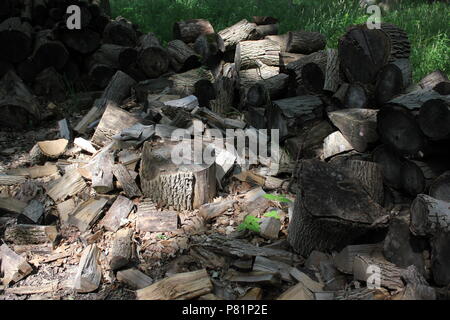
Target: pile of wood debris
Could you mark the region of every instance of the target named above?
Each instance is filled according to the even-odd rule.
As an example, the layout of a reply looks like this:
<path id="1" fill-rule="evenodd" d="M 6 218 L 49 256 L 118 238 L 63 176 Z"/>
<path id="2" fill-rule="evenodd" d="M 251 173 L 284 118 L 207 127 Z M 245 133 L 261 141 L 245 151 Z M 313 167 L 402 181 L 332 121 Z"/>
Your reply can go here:
<path id="1" fill-rule="evenodd" d="M 82 93 L 64 104 L 47 103 L 48 118 L 41 128 L 24 133 L 7 131 L 1 136 L 2 173 L 0 177 L 1 299 L 237 299 L 324 300 L 365 299 L 426 299 L 447 298 L 450 279 L 449 139 L 450 135 L 449 80 L 441 71 L 434 72 L 416 85 L 412 85 L 407 34 L 395 26 L 384 24 L 381 30 L 369 30 L 364 26 L 351 27 L 340 41 L 338 50 L 325 49 L 326 40 L 320 33 L 300 31 L 278 36 L 278 22 L 272 17 L 254 17 L 254 22 L 242 21 L 216 34 L 207 20 L 179 21 L 174 28 L 175 41 L 157 49 L 167 55 L 171 72 L 140 82 L 122 69 L 116 72 L 103 92 Z M 214 142 L 212 131 L 240 130 L 249 135 L 252 129 L 278 129 L 282 148 L 278 158 L 259 156 L 257 164 L 247 164 L 248 144 L 235 154 L 215 144 L 213 164 L 174 164 L 171 157 L 176 147 L 201 135 L 204 142 Z M 61 110 L 77 104 L 92 107 L 87 113 L 80 109 L 54 124 Z M 172 134 L 180 128 L 184 133 L 174 141 Z M 258 227 L 245 227 L 250 216 Z M 20 90 L 7 90 L 8 95 L 17 95 Z M 25 85 L 17 78 L 15 89 Z"/>

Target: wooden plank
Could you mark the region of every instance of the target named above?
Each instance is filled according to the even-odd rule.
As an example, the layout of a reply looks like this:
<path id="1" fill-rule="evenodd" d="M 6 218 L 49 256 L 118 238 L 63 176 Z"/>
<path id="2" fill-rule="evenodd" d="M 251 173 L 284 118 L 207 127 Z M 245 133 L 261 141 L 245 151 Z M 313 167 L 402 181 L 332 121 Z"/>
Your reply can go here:
<path id="1" fill-rule="evenodd" d="M 142 196 L 142 193 L 133 178 L 123 164 L 117 164 L 113 166 L 113 173 L 121 185 L 125 193 L 129 198 L 138 197 Z"/>
<path id="2" fill-rule="evenodd" d="M 98 289 L 102 276 L 101 267 L 98 261 L 99 255 L 99 251 L 96 245 L 92 244 L 85 248 L 82 255 L 74 281 L 74 289 L 79 293 L 86 293 L 94 291 Z"/>
<path id="3" fill-rule="evenodd" d="M 134 206 L 134 203 L 126 197 L 119 195 L 113 204 L 105 215 L 100 224 L 102 226 L 109 231 L 116 232 L 120 228 L 122 220 L 127 218 Z"/>
<path id="4" fill-rule="evenodd" d="M 213 286 L 206 269 L 196 271 L 176 274 L 172 276 L 159 281 L 143 289 L 137 290 L 137 300 L 186 300 L 193 299 L 211 292 L 213 288 Z"/>
<path id="5" fill-rule="evenodd" d="M 138 206 L 136 228 L 137 226 L 137 230 L 147 232 L 162 232 L 173 231 L 177 230 L 178 226 L 178 213 L 175 211 L 157 211 L 151 203 L 143 202 Z"/>
<path id="6" fill-rule="evenodd" d="M 86 184 L 79 172 L 76 170 L 71 170 L 65 174 L 62 178 L 58 179 L 55 183 L 51 185 L 50 189 L 47 192 L 48 196 L 52 198 L 56 202 L 64 200 L 68 197 L 72 196 L 83 190 L 86 186 Z"/>
<path id="7" fill-rule="evenodd" d="M 131 268 L 124 270 L 118 271 L 116 277 L 119 281 L 124 283 L 128 286 L 134 289 L 142 289 L 151 285 L 153 282 L 152 278 L 148 277 L 148 276 L 137 269 L 135 268 Z"/>
<path id="8" fill-rule="evenodd" d="M 5 244 L 0 246 L 0 254 L 1 266 L 0 270 L 3 275 L 3 283 L 6 287 L 12 282 L 16 282 L 22 279 L 31 273 L 33 269 L 23 257 L 18 255 L 13 251 Z"/>
<path id="9" fill-rule="evenodd" d="M 91 198 L 77 206 L 73 213 L 69 217 L 69 224 L 76 226 L 82 232 L 87 231 L 96 221 L 99 217 L 101 213 L 103 208 L 107 204 L 108 200 L 104 198 L 98 199 Z"/>

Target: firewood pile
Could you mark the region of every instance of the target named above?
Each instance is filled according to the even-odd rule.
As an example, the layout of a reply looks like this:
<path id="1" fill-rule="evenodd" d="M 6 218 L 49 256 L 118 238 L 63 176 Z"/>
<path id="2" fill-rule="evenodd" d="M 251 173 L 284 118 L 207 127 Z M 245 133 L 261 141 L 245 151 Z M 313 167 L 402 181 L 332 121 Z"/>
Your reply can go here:
<path id="1" fill-rule="evenodd" d="M 271 17 L 254 17 L 252 22 L 243 20 L 217 33 L 208 21 L 200 19 L 176 22 L 173 29 L 174 39 L 163 47 L 154 34 L 142 34 L 124 18 L 104 22 L 99 32 L 96 20 L 107 13 L 99 1 L 79 1 L 86 10 L 100 9 L 79 33 L 65 30 L 55 17 L 56 1 L 23 1 L 20 17 L 6 18 L 0 26 L 0 39 L 8 28 L 9 19 L 35 25 L 35 32 L 52 33 L 51 42 L 67 54 L 67 61 L 55 67 L 53 57 L 36 74 L 36 80 L 46 74 L 59 75 L 71 60 L 88 62 L 87 74 L 104 92 L 90 95 L 90 111 L 59 120 L 52 138 L 38 141 L 27 151 L 26 165 L 8 165 L 0 175 L 1 297 L 5 299 L 43 298 L 52 299 L 87 299 L 134 298 L 146 300 L 193 299 L 365 300 L 448 299 L 450 279 L 450 83 L 446 75 L 436 70 L 416 84 L 412 83 L 408 34 L 394 25 L 382 24 L 382 29 L 370 30 L 364 25 L 350 27 L 340 40 L 337 49 L 327 49 L 327 39 L 318 32 L 298 31 L 278 35 L 278 21 Z M 9 127 L 19 123 L 28 130 L 39 118 L 43 103 L 59 103 L 53 98 L 53 84 L 43 91 L 44 101 L 35 99 L 36 86 L 45 86 L 47 81 L 29 81 L 20 71 L 24 62 L 38 66 L 39 41 L 34 38 L 35 47 L 20 59 L 16 54 L 8 56 L 13 67 L 0 80 L 2 120 Z M 235 153 L 215 143 L 212 163 L 174 164 L 173 155 L 183 143 L 189 146 L 200 135 L 204 144 L 215 142 L 214 129 L 224 133 L 229 129 L 251 134 L 253 128 L 279 130 L 280 152 L 278 157 L 258 155 L 256 165 L 246 162 L 249 143 Z M 45 19 L 36 14 L 42 2 Z"/>

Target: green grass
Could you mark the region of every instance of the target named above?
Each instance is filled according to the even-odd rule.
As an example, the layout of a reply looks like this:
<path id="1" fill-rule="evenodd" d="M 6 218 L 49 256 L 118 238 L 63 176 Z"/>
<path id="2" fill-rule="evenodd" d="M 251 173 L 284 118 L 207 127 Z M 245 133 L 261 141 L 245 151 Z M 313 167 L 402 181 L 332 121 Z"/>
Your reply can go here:
<path id="1" fill-rule="evenodd" d="M 255 15 L 265 15 L 277 17 L 280 21 L 280 34 L 292 30 L 302 30 L 319 31 L 328 37 L 328 47 L 336 47 L 338 40 L 345 32 L 348 26 L 365 22 L 369 15 L 357 6 L 358 0 L 236 0 L 110 0 L 114 16 L 120 15 L 139 25 L 144 32 L 153 32 L 164 42 L 172 40 L 172 27 L 174 22 L 187 19 L 200 18 L 208 19 L 217 31 L 231 25 L 244 18 L 249 19 Z M 395 24 L 407 31 L 412 44 L 412 54 L 411 58 L 414 70 L 414 77 L 416 81 L 428 73 L 438 69 L 443 70 L 446 74 L 450 74 L 450 24 L 450 10 L 448 4 L 440 3 L 429 4 L 424 0 L 408 0 L 394 10 L 382 14 L 382 21 Z"/>

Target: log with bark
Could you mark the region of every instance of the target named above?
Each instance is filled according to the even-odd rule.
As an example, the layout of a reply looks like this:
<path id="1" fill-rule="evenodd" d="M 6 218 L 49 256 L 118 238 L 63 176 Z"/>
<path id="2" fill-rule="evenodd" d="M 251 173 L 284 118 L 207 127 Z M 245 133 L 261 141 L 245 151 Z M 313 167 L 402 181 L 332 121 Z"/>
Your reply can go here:
<path id="1" fill-rule="evenodd" d="M 421 194 L 416 197 L 411 206 L 411 220 L 410 229 L 413 234 L 419 236 L 428 236 L 437 234 L 440 231 L 448 232 L 450 229 L 450 209 L 449 202 L 441 200 L 439 200 L 424 194 Z"/>
<path id="2" fill-rule="evenodd" d="M 191 140 L 179 143 L 171 143 L 153 147 L 150 143 L 146 142 L 143 147 L 141 168 L 140 171 L 141 185 L 144 195 L 163 205 L 172 206 L 177 209 L 184 209 L 188 210 L 199 207 L 205 203 L 210 202 L 216 193 L 215 164 L 206 164 L 202 162 L 198 163 L 198 159 L 192 158 L 192 149 Z M 173 153 L 182 161 L 193 159 L 187 164 L 174 164 L 172 154 Z"/>
<path id="3" fill-rule="evenodd" d="M 287 52 L 305 54 L 310 54 L 324 49 L 326 45 L 326 38 L 322 34 L 318 32 L 300 31 L 289 31 L 288 34 L 287 48 L 286 49 Z"/>
<path id="4" fill-rule="evenodd" d="M 29 22 L 22 22 L 19 17 L 12 17 L 7 19 L 0 24 L 0 42 L 3 44 L 0 50 L 0 59 L 15 63 L 20 62 L 29 56 L 32 51 L 33 40 L 32 35 L 32 27 Z"/>
<path id="5" fill-rule="evenodd" d="M 450 202 L 450 171 L 446 171 L 441 175 L 434 180 L 430 186 L 429 193 L 430 196 L 436 199 Z"/>
<path id="6" fill-rule="evenodd" d="M 432 99 L 425 102 L 421 107 L 418 119 L 419 124 L 422 131 L 426 136 L 434 140 L 441 140 L 450 137 L 450 101 L 446 101 L 441 99 Z"/>
<path id="7" fill-rule="evenodd" d="M 196 52 L 181 40 L 173 40 L 168 43 L 167 48 L 168 53 L 170 58 L 170 64 L 173 69 L 177 72 L 183 72 L 199 67 L 200 65 L 199 57 L 197 56 Z"/>
<path id="8" fill-rule="evenodd" d="M 73 287 L 77 293 L 88 293 L 97 290 L 100 285 L 102 274 L 101 267 L 99 261 L 99 250 L 95 244 L 93 244 L 86 247 L 83 252 L 79 263 L 77 272 L 74 279 L 74 283 Z"/>
<path id="9" fill-rule="evenodd" d="M 351 245 L 347 246 L 341 251 L 333 256 L 333 262 L 336 268 L 340 271 L 347 274 L 353 274 L 353 267 L 354 261 L 357 256 L 377 256 L 381 255 L 382 251 L 382 245 L 377 243 L 378 244 L 371 244 Z"/>
<path id="10" fill-rule="evenodd" d="M 59 235 L 56 226 L 47 226 L 33 225 L 19 224 L 17 225 L 13 225 L 6 228 L 4 236 L 5 241 L 11 243 L 19 245 L 37 244 L 41 244 L 48 243 L 54 245 Z"/>
<path id="11" fill-rule="evenodd" d="M 138 37 L 135 29 L 131 22 L 122 17 L 119 17 L 109 23 L 105 28 L 103 32 L 103 39 L 104 43 L 117 45 L 129 47 L 134 47 L 137 43 Z"/>
<path id="12" fill-rule="evenodd" d="M 237 70 L 243 70 L 248 69 L 255 68 L 259 66 L 258 62 L 262 63 L 269 66 L 279 66 L 279 58 L 280 48 L 278 44 L 270 40 L 256 40 L 254 41 L 242 41 L 236 45 L 236 49 L 234 62 L 235 62 Z"/>
<path id="13" fill-rule="evenodd" d="M 401 105 L 410 110 L 413 111 L 419 110 L 425 102 L 429 101 L 427 100 L 438 99 L 444 100 L 450 102 L 450 95 L 441 95 L 437 92 L 432 89 L 426 88 L 428 89 L 418 89 L 399 96 L 391 100 L 390 103 L 393 103 Z"/>
<path id="14" fill-rule="evenodd" d="M 195 90 L 195 85 L 198 81 L 202 80 L 206 80 L 213 81 L 214 78 L 211 72 L 201 67 L 202 68 L 193 69 L 186 72 L 172 75 L 167 79 L 171 82 L 170 91 L 172 94 L 185 95 L 189 95 L 194 94 Z"/>
<path id="15" fill-rule="evenodd" d="M 56 159 L 62 155 L 66 151 L 68 144 L 68 140 L 64 139 L 53 140 L 43 141 L 37 142 L 34 146 L 30 151 L 29 157 L 32 164 L 42 164 L 50 159 Z"/>
<path id="16" fill-rule="evenodd" d="M 194 43 L 197 38 L 201 35 L 206 34 L 210 34 L 214 33 L 214 28 L 208 20 L 202 19 L 193 19 L 189 20 L 181 21 L 175 23 L 173 27 L 173 38 L 181 40 L 187 44 Z"/>
<path id="17" fill-rule="evenodd" d="M 210 100 L 209 104 L 212 111 L 221 114 L 225 114 L 231 111 L 233 107 L 235 99 L 235 82 L 229 78 L 224 77 L 220 77 L 220 78 L 216 80 L 213 86 L 215 92 L 214 99 Z"/>
<path id="18" fill-rule="evenodd" d="M 25 277 L 31 273 L 33 269 L 23 257 L 19 255 L 9 248 L 5 243 L 0 246 L 0 258 L 1 262 L 0 266 L 0 270 L 3 275 L 3 283 L 6 287 L 12 282 L 17 282 Z"/>
<path id="19" fill-rule="evenodd" d="M 166 49 L 162 47 L 159 41 L 153 33 L 149 33 L 140 37 L 138 45 L 138 63 L 141 68 L 146 75 L 150 78 L 156 78 L 168 71 L 169 65 L 169 55 Z"/>
<path id="20" fill-rule="evenodd" d="M 319 86 L 321 90 L 324 85 L 328 55 L 328 50 L 322 50 L 305 56 L 286 65 L 286 73 L 290 75 L 291 79 L 292 90 L 297 92 L 298 95 L 308 90 L 304 87 L 311 89 L 311 88 L 315 89 Z M 307 70 L 303 69 L 308 65 Z"/>
<path id="21" fill-rule="evenodd" d="M 448 76 L 440 70 L 435 70 L 420 80 L 418 84 L 420 88 L 425 89 L 431 89 L 435 87 L 438 84 L 442 82 L 448 82 L 449 80 Z"/>
<path id="22" fill-rule="evenodd" d="M 299 186 L 293 214 L 288 231 L 288 240 L 295 251 L 303 255 L 308 255 L 314 250 L 339 250 L 354 241 L 357 237 L 376 229 L 386 227 L 381 223 L 376 222 L 387 214 L 382 207 L 373 201 L 366 191 L 361 190 L 359 181 L 354 178 L 341 168 L 332 164 L 328 164 L 317 160 L 301 160 L 299 164 L 298 176 L 299 180 Z"/>
<path id="23" fill-rule="evenodd" d="M 211 34 L 203 34 L 198 37 L 195 42 L 194 47 L 195 52 L 200 55 L 202 64 L 208 67 L 209 70 L 212 70 L 215 75 L 218 73 L 221 62 L 223 60 L 225 51 L 225 45 L 223 40 L 221 36 L 216 33 Z"/>
<path id="24" fill-rule="evenodd" d="M 448 286 L 450 283 L 450 275 L 449 271 L 450 265 L 450 233 L 448 232 L 441 231 L 432 238 L 431 245 L 432 249 L 431 258 L 431 266 L 433 277 L 434 282 L 439 286 Z"/>
<path id="25" fill-rule="evenodd" d="M 58 70 L 62 70 L 69 58 L 69 53 L 63 44 L 59 41 L 55 41 L 54 37 L 51 30 L 42 30 L 36 34 L 34 42 L 34 50 L 31 59 L 36 65 L 37 71 L 39 72 L 49 67 L 53 67 Z"/>
<path id="26" fill-rule="evenodd" d="M 45 97 L 49 101 L 56 103 L 61 103 L 67 99 L 67 91 L 63 76 L 57 72 L 57 70 L 53 67 L 45 69 L 36 76 L 34 83 L 33 90 L 35 95 Z"/>
<path id="27" fill-rule="evenodd" d="M 0 81 L 0 109 L 2 113 L 2 117 L 0 119 L 0 125 L 5 127 L 22 128 L 26 128 L 38 122 L 41 117 L 41 112 L 37 101 L 28 88 L 12 69 L 4 75 Z"/>
<path id="28" fill-rule="evenodd" d="M 101 46 L 93 55 L 94 60 L 99 62 L 110 66 L 117 69 L 125 69 L 131 65 L 137 58 L 137 50 L 132 47 L 129 47 L 112 44 L 102 44 Z"/>
<path id="29" fill-rule="evenodd" d="M 227 50 L 234 50 L 237 44 L 242 41 L 251 40 L 256 40 L 257 36 L 257 32 L 256 29 L 257 25 L 255 23 L 251 23 L 245 19 L 243 19 L 237 23 L 223 30 L 218 33 L 224 41 L 226 51 Z"/>

